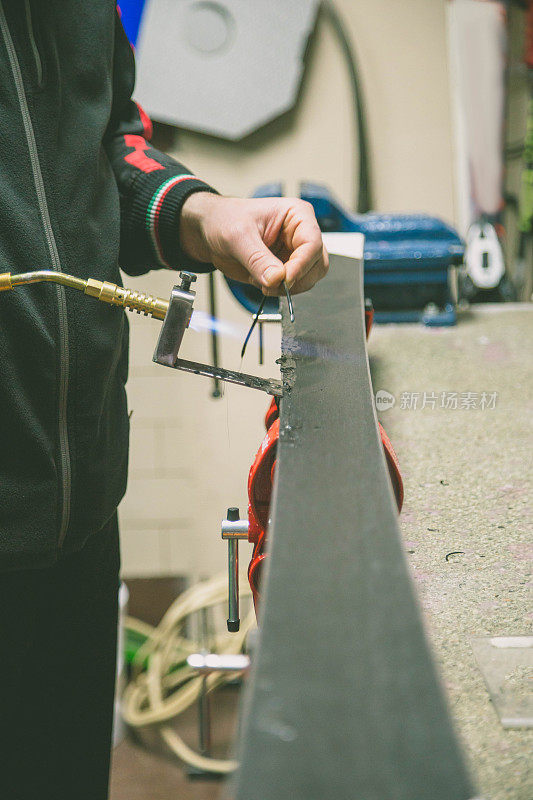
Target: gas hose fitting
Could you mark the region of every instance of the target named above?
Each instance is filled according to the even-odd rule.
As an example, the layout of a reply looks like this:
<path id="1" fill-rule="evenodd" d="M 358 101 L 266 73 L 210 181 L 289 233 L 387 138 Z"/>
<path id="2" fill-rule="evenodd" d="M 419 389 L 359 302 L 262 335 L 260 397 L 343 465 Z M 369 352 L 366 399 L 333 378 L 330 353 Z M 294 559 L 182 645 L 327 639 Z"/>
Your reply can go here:
<path id="1" fill-rule="evenodd" d="M 161 320 L 165 319 L 169 304 L 167 300 L 137 291 L 128 289 L 109 282 L 90 279 L 85 280 L 63 273 L 50 270 L 41 270 L 32 272 L 18 274 L 14 274 L 8 272 L 0 273 L 0 292 L 10 290 L 20 285 L 42 282 L 52 282 L 71 287 L 81 291 L 90 296 L 102 301 Z"/>

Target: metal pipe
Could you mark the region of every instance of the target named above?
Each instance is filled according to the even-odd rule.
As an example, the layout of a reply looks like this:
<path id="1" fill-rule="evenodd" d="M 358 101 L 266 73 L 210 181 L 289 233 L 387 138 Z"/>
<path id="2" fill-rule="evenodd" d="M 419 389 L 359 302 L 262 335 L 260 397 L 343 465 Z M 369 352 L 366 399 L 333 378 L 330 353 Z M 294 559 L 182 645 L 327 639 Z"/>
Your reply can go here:
<path id="1" fill-rule="evenodd" d="M 229 632 L 238 632 L 240 627 L 239 608 L 239 576 L 238 571 L 239 567 L 238 550 L 238 539 L 231 537 L 228 541 L 228 613 L 227 626 Z"/>
<path id="2" fill-rule="evenodd" d="M 215 672 L 239 672 L 248 670 L 250 666 L 250 656 L 243 654 L 234 654 L 196 653 L 188 656 L 187 661 L 188 665 L 199 673 L 204 673 L 209 674 Z"/>
<path id="3" fill-rule="evenodd" d="M 110 282 L 93 279 L 81 279 L 71 275 L 51 270 L 40 270 L 17 274 L 7 273 L 0 273 L 0 292 L 14 289 L 18 286 L 42 282 L 51 282 L 73 288 L 104 302 L 151 316 L 157 319 L 164 320 L 169 306 L 169 301 L 126 288 Z"/>
<path id="4" fill-rule="evenodd" d="M 281 323 L 282 319 L 282 315 L 279 313 L 261 313 L 257 315 L 258 323 Z"/>
<path id="5" fill-rule="evenodd" d="M 11 273 L 3 273 L 0 278 L 5 280 L 0 281 L 0 291 L 12 288 L 16 286 L 41 282 L 52 282 L 75 288 L 84 292 L 87 287 L 87 280 L 80 279 L 73 276 L 51 270 L 41 270 L 37 271 L 12 275 Z"/>
<path id="6" fill-rule="evenodd" d="M 281 381 L 276 379 L 266 379 L 227 369 L 220 367 L 216 368 L 212 366 L 177 358 L 172 366 L 178 369 L 195 374 L 203 375 L 209 377 L 217 376 L 222 380 L 239 385 L 245 386 L 263 391 L 270 395 L 283 397 L 283 386 Z"/>
<path id="7" fill-rule="evenodd" d="M 210 702 L 208 692 L 207 675 L 203 673 L 198 700 L 199 743 L 200 753 L 204 756 L 209 756 L 211 748 L 211 725 Z M 209 653 L 209 636 L 208 609 L 205 607 L 200 610 L 200 641 L 202 645 L 202 651 L 206 657 Z"/>

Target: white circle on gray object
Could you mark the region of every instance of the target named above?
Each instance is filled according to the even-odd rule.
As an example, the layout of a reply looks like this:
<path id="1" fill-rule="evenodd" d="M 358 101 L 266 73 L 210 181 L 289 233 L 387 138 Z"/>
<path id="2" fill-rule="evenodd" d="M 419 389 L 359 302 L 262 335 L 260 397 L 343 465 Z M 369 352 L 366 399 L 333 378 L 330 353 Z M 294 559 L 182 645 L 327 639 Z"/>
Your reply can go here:
<path id="1" fill-rule="evenodd" d="M 233 16 L 225 6 L 213 0 L 201 0 L 188 7 L 185 14 L 184 29 L 186 41 L 192 49 L 207 54 L 213 54 L 227 50 L 232 38 L 235 22 Z"/>

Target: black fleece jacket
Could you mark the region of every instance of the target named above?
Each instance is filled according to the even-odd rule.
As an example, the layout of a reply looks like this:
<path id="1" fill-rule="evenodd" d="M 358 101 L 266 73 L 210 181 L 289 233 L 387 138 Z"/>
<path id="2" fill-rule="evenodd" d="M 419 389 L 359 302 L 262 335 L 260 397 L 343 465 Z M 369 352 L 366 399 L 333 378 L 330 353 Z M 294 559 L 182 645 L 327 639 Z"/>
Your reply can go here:
<path id="1" fill-rule="evenodd" d="M 134 56 L 111 0 L 0 0 L 0 273 L 50 269 L 120 283 L 119 266 L 132 275 L 160 266 L 202 268 L 186 259 L 179 245 L 179 217 L 184 200 L 191 192 L 212 190 L 183 166 L 149 145 L 150 121 L 131 99 L 134 83 Z M 0 294 L 0 570 L 44 566 L 77 549 L 112 516 L 126 488 L 128 448 L 128 419 L 125 389 L 128 355 L 127 321 L 121 309 L 89 301 L 83 294 L 52 284 L 34 284 Z"/>

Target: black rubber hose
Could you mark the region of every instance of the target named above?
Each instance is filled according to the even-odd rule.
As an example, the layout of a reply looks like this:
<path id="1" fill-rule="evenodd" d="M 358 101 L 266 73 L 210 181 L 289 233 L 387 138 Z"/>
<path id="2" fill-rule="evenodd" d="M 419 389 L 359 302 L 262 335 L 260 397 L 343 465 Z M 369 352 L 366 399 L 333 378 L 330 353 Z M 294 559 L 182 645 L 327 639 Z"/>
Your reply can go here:
<path id="1" fill-rule="evenodd" d="M 356 210 L 360 213 L 366 213 L 372 209 L 372 197 L 367 128 L 364 104 L 356 57 L 350 41 L 346 33 L 342 19 L 335 7 L 329 0 L 323 0 L 320 10 L 331 26 L 338 40 L 349 71 L 354 109 L 355 125 L 358 141 L 359 163 L 359 171 L 355 202 Z"/>

